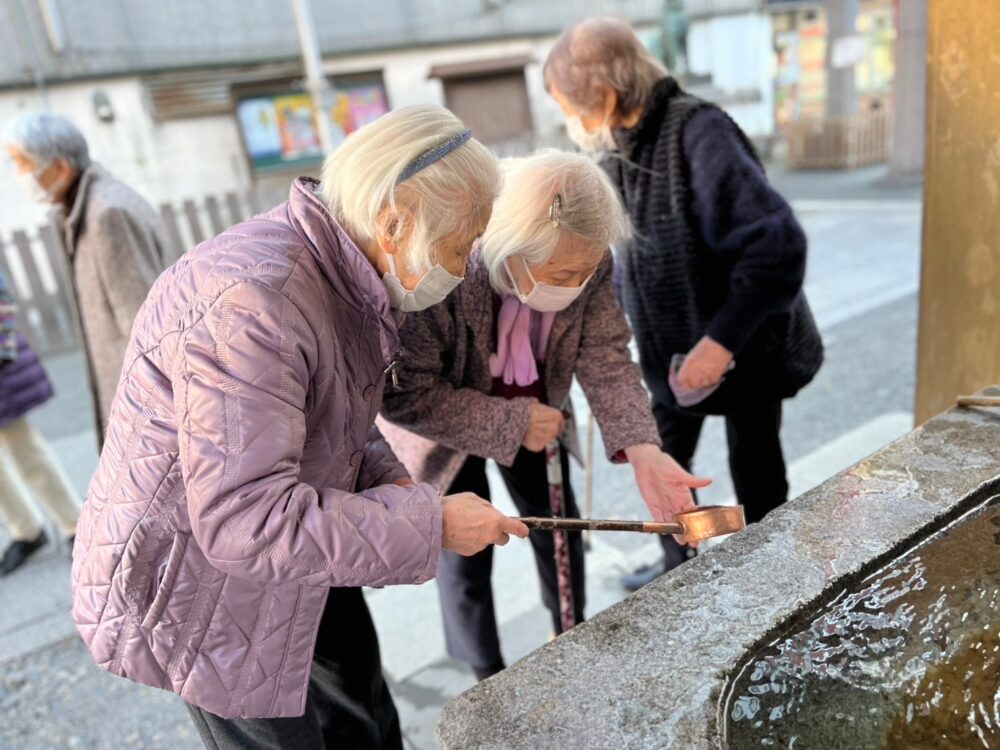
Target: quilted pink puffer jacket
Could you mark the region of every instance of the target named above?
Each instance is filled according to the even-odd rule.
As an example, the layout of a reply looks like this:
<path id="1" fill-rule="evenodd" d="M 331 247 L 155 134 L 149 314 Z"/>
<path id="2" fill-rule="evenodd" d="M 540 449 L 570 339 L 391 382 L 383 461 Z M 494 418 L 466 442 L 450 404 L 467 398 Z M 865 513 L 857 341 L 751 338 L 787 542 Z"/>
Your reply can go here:
<path id="1" fill-rule="evenodd" d="M 428 484 L 406 489 L 390 483 L 406 474 L 373 424 L 382 400 L 386 371 L 397 350 L 397 325 L 379 276 L 315 194 L 317 183 L 302 179 L 293 186 L 290 201 L 193 249 L 157 281 L 135 322 L 109 424 L 105 446 L 78 527 L 72 571 L 74 621 L 97 663 L 111 672 L 176 693 L 189 702 L 224 717 L 283 717 L 303 714 L 315 640 L 329 587 L 420 583 L 434 577 L 441 543 L 441 498 Z"/>

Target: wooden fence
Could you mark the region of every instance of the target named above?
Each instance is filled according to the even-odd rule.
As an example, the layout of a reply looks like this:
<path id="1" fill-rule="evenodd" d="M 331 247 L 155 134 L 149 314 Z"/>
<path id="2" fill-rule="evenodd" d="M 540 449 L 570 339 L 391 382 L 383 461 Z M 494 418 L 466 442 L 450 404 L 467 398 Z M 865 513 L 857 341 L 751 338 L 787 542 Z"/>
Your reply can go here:
<path id="1" fill-rule="evenodd" d="M 891 112 L 886 108 L 844 117 L 829 117 L 804 119 L 791 123 L 786 130 L 787 146 L 787 167 L 792 170 L 823 169 L 849 169 L 882 162 L 888 160 L 892 126 Z"/>
<path id="2" fill-rule="evenodd" d="M 0 271 L 8 279 L 18 303 L 19 327 L 42 355 L 69 351 L 80 347 L 81 341 L 67 260 L 59 230 L 54 225 L 41 225 L 34 232 L 24 229 L 0 234 Z M 208 196 L 201 201 L 185 200 L 180 205 L 162 204 L 160 210 L 170 243 L 168 264 L 172 263 L 191 247 L 222 232 L 228 227 L 260 212 L 262 208 L 253 194 L 228 193 L 220 198 Z"/>

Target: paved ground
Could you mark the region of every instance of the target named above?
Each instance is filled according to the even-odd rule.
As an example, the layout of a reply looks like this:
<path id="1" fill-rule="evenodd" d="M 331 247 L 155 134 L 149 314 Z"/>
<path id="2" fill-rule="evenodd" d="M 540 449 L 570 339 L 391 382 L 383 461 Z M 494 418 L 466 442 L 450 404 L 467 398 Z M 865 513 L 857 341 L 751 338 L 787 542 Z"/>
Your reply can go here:
<path id="1" fill-rule="evenodd" d="M 815 382 L 786 407 L 784 438 L 794 493 L 803 491 L 909 429 L 913 399 L 920 219 L 919 188 L 881 188 L 882 172 L 877 169 L 845 174 L 771 174 L 775 182 L 794 203 L 812 244 L 807 290 L 827 345 L 827 363 Z M 182 705 L 170 695 L 110 677 L 92 665 L 68 619 L 68 561 L 65 550 L 53 546 L 0 586 L 0 749 L 137 747 L 178 749 L 199 747 Z M 386 672 L 391 679 L 410 748 L 432 748 L 434 719 L 446 700 L 472 685 L 472 675 L 444 655 L 434 583 L 419 587 L 400 587 L 367 592 L 380 635 Z M 32 416 L 55 448 L 82 496 L 96 460 L 78 354 L 47 360 L 60 397 Z M 505 654 L 511 662 L 546 641 L 549 620 L 540 606 L 533 566 L 526 544 L 512 544 L 497 553 L 495 588 Z M 588 559 L 588 611 L 592 613 L 622 598 L 618 577 L 636 563 L 655 558 L 656 544 L 622 534 L 595 535 Z M 593 516 L 639 517 L 643 510 L 627 467 L 612 467 L 603 458 L 598 435 L 595 454 Z M 717 480 L 702 496 L 703 502 L 728 502 L 732 491 L 726 469 L 724 434 L 719 420 L 709 420 L 696 461 L 696 470 Z M 498 491 L 498 503 L 512 513 L 509 501 Z"/>

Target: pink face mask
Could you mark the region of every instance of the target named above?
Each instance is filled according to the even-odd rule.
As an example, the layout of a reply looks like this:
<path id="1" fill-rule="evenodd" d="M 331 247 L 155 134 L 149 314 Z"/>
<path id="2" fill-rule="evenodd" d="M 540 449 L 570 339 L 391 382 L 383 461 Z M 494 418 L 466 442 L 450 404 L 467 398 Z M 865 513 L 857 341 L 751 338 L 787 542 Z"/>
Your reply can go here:
<path id="1" fill-rule="evenodd" d="M 537 281 L 534 277 L 526 262 L 522 257 L 525 268 L 534 286 L 529 294 L 523 294 L 518 287 L 513 275 L 508 268 L 508 274 L 519 299 L 522 303 L 539 312 L 546 313 L 552 313 L 562 311 L 571 305 L 581 294 L 593 275 L 589 276 L 579 287 L 565 287 L 546 284 Z"/>

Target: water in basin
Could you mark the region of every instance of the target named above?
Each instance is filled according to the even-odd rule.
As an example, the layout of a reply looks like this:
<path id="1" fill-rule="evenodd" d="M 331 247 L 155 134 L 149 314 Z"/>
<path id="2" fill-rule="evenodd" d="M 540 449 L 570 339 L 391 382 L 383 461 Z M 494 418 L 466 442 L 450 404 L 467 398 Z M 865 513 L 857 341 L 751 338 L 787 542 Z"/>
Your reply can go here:
<path id="1" fill-rule="evenodd" d="M 881 569 L 830 598 L 825 605 L 800 618 L 768 646 L 747 658 L 736 672 L 721 704 L 724 741 L 730 750 L 757 748 L 845 750 L 889 749 L 894 750 L 967 750 L 1000 746 L 1000 498 L 994 497 L 912 548 Z"/>

